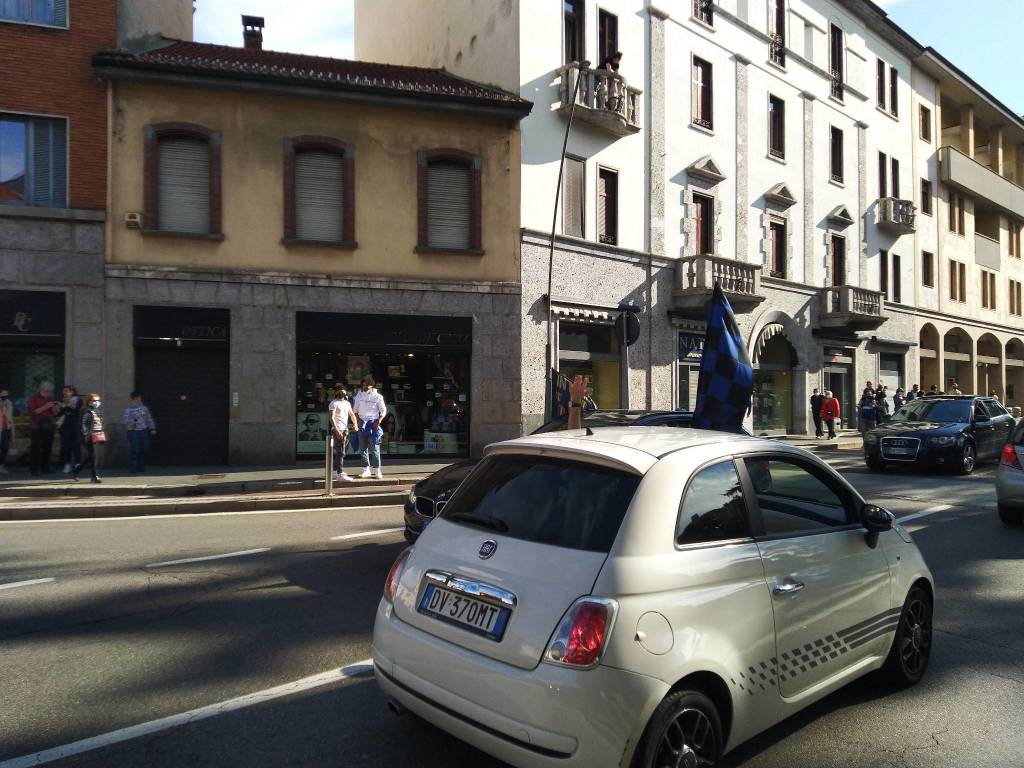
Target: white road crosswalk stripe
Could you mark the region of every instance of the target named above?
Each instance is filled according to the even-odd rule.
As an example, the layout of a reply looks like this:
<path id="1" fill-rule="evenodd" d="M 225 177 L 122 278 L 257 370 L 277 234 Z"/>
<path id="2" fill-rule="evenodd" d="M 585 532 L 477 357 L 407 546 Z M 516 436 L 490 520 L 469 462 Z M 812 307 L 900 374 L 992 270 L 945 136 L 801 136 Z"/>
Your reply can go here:
<path id="1" fill-rule="evenodd" d="M 207 561 L 238 557 L 261 553 L 269 551 L 269 547 L 260 548 L 215 555 L 166 561 L 146 565 L 147 568 L 153 568 Z"/>
<path id="2" fill-rule="evenodd" d="M 51 583 L 56 580 L 53 578 L 41 578 L 37 579 L 34 579 L 8 583 L 4 584 L 0 584 L 0 590 L 4 590 L 40 584 L 47 583 Z"/>
<path id="3" fill-rule="evenodd" d="M 400 532 L 405 529 L 401 527 L 392 528 L 349 534 L 342 535 L 331 537 L 331 541 L 339 541 L 378 536 Z"/>
<path id="4" fill-rule="evenodd" d="M 372 669 L 372 659 L 366 659 L 341 668 L 317 674 L 267 689 L 188 711 L 128 727 L 31 754 L 0 762 L 0 768 L 28 768 L 48 763 L 68 757 L 193 723 L 290 695 L 369 673 Z"/>
<path id="5" fill-rule="evenodd" d="M 952 508 L 952 505 L 947 504 L 943 504 L 923 509 L 925 510 L 905 516 L 896 518 L 898 523 L 903 524 L 909 521 L 925 517 L 929 515 L 948 510 Z"/>

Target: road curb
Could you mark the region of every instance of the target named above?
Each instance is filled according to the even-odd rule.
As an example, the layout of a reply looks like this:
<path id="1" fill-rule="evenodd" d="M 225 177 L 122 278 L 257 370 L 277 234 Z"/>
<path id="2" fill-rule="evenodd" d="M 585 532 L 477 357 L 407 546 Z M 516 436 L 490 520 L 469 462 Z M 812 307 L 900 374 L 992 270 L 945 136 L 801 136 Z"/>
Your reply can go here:
<path id="1" fill-rule="evenodd" d="M 410 484 L 379 492 L 331 496 L 273 497 L 258 496 L 234 498 L 210 498 L 204 499 L 186 498 L 128 503 L 95 503 L 83 502 L 64 505 L 39 505 L 0 507 L 0 521 L 19 521 L 140 516 L 154 516 L 224 512 L 249 512 L 271 510 L 297 510 L 332 508 L 341 509 L 364 506 L 388 506 L 404 504 Z"/>
<path id="2" fill-rule="evenodd" d="M 99 485 L 86 482 L 72 483 L 55 478 L 53 482 L 36 485 L 9 485 L 0 489 L 0 497 L 63 499 L 96 496 L 137 496 L 185 498 L 218 495 L 279 492 L 324 491 L 324 479 L 307 478 L 201 483 L 185 483 L 150 485 L 117 484 L 116 478 Z M 361 489 L 388 488 L 413 484 L 426 475 L 408 475 L 408 476 L 356 481 L 357 486 L 345 485 L 340 487 Z"/>

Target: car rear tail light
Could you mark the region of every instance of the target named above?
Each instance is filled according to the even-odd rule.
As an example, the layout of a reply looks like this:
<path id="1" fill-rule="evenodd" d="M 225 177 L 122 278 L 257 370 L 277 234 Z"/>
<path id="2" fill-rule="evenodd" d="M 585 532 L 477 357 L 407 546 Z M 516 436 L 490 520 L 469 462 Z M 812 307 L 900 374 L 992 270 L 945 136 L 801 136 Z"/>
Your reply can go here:
<path id="1" fill-rule="evenodd" d="M 563 618 L 545 652 L 544 660 L 556 664 L 580 668 L 592 667 L 599 662 L 611 631 L 618 605 L 612 600 L 588 597 L 579 599 L 572 605 Z"/>
<path id="2" fill-rule="evenodd" d="M 1006 444 L 1002 450 L 1001 464 L 1008 466 L 1015 469 L 1024 469 L 1022 465 L 1019 457 L 1013 444 Z"/>
<path id="3" fill-rule="evenodd" d="M 384 587 L 384 598 L 393 603 L 395 589 L 401 577 L 406 562 L 413 549 L 411 546 L 403 550 L 397 558 L 389 571 Z"/>

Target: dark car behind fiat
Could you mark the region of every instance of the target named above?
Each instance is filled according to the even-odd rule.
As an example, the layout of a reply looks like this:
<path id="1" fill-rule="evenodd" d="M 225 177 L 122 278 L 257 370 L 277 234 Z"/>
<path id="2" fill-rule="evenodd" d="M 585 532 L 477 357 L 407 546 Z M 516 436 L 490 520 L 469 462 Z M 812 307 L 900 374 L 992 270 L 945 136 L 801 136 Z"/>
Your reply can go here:
<path id="1" fill-rule="evenodd" d="M 928 396 L 909 402 L 894 414 L 890 421 L 867 432 L 864 441 L 864 453 L 867 466 L 875 470 L 884 469 L 887 465 L 945 469 L 961 474 L 970 474 L 979 461 L 999 458 L 1015 424 L 1015 420 L 995 398 L 967 396 Z"/>
<path id="2" fill-rule="evenodd" d="M 452 494 L 478 462 L 476 458 L 450 465 L 419 481 L 410 492 L 404 505 L 405 538 L 411 544 L 416 540 L 426 524 L 442 510 Z M 615 426 L 657 426 L 690 427 L 692 423 L 692 411 L 650 411 L 598 410 L 583 413 L 583 426 L 592 428 Z M 547 422 L 531 434 L 536 434 L 564 430 L 566 426 L 566 418 L 561 418 Z"/>

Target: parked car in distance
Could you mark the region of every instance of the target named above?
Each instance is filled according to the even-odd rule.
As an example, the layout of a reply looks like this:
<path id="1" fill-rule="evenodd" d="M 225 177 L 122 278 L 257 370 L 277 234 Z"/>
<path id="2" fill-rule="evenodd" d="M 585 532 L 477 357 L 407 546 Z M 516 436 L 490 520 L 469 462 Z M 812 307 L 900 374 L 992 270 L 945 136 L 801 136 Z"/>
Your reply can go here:
<path id="1" fill-rule="evenodd" d="M 1000 463 L 997 469 L 996 484 L 998 516 L 1006 525 L 1019 526 L 1024 520 L 1024 421 L 1020 421 L 1015 427 L 1008 442 L 1003 446 Z"/>
<path id="2" fill-rule="evenodd" d="M 375 618 L 372 655 L 377 681 L 393 711 L 413 713 L 483 751 L 514 766 L 612 767 L 719 766 L 727 751 L 870 671 L 899 687 L 915 684 L 925 675 L 932 642 L 933 581 L 919 550 L 889 512 L 867 501 L 823 460 L 795 446 L 741 435 L 665 428 L 601 428 L 531 436 L 492 445 L 436 520 L 394 561 Z"/>
<path id="3" fill-rule="evenodd" d="M 442 509 L 460 483 L 478 463 L 479 459 L 468 459 L 447 466 L 415 484 L 408 495 L 404 504 L 405 539 L 409 544 L 413 544 L 424 528 Z M 582 416 L 583 426 L 591 428 L 613 426 L 658 426 L 691 427 L 693 415 L 691 411 L 596 410 L 584 412 Z M 533 432 L 534 435 L 566 430 L 567 419 L 563 417 L 547 422 Z"/>
<path id="4" fill-rule="evenodd" d="M 866 433 L 864 439 L 864 454 L 867 467 L 880 471 L 888 464 L 929 468 L 946 468 L 960 474 L 971 474 L 979 461 L 999 458 L 1016 421 L 995 398 L 971 396 L 927 396 L 912 401 L 901 407 L 888 421 Z"/>

